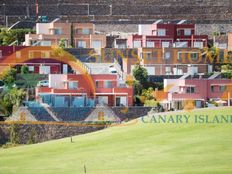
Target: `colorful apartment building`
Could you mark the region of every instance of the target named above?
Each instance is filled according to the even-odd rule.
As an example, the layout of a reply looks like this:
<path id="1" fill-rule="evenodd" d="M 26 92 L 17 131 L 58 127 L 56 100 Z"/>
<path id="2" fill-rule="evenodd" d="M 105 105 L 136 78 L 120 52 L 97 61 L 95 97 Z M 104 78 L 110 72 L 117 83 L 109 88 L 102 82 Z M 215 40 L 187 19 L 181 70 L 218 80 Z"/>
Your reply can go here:
<path id="1" fill-rule="evenodd" d="M 147 70 L 149 75 L 183 75 L 187 73 L 192 75 L 202 73 L 200 74 L 211 73 L 212 71 L 212 62 L 209 61 L 211 60 L 206 58 L 204 50 L 197 48 L 138 48 L 138 54 L 142 61 L 141 63 L 142 63 Z"/>
<path id="2" fill-rule="evenodd" d="M 162 95 L 161 102 L 165 107 L 168 110 L 172 108 L 179 109 L 183 109 L 186 105 L 188 101 L 193 102 L 196 108 L 200 108 L 204 107 L 209 103 L 213 101 L 219 105 L 231 106 L 232 102 L 232 79 L 222 78 L 221 74 L 215 74 L 209 77 L 199 76 L 184 76 L 178 79 L 164 79 L 164 95 Z M 159 97 L 158 95 L 154 97 Z"/>
<path id="3" fill-rule="evenodd" d="M 119 78 L 117 74 L 106 74 L 91 74 L 91 79 L 93 83 L 95 89 L 94 94 L 91 90 L 89 84 L 84 79 L 85 74 L 57 74 L 49 75 L 49 87 L 36 87 L 36 97 L 38 102 L 42 102 L 55 107 L 83 107 L 87 106 L 92 107 L 98 104 L 102 105 L 115 106 L 133 106 L 133 88 L 123 85 L 119 82 Z"/>
<path id="4" fill-rule="evenodd" d="M 49 46 L 35 46 L 31 47 L 23 46 L 0 46 L 0 72 L 5 69 L 9 67 L 16 67 L 20 73 L 20 67 L 23 65 L 27 65 L 29 68 L 29 72 L 31 73 L 46 74 L 58 74 L 62 73 L 66 74 L 71 72 L 72 70 L 68 63 L 70 63 L 68 61 L 69 57 L 63 57 L 55 55 L 55 50 Z M 75 57 L 74 60 L 72 61 L 75 61 Z"/>
<path id="5" fill-rule="evenodd" d="M 100 49 L 105 47 L 106 45 L 106 36 L 102 34 L 97 34 L 95 30 L 95 25 L 90 23 L 62 23 L 55 20 L 50 23 L 37 23 L 36 26 L 36 34 L 26 34 L 25 37 L 25 45 L 28 46 L 56 46 L 60 45 L 61 42 L 64 42 L 66 47 L 72 46 L 76 48 L 93 48 L 97 50 L 101 50 Z"/>
<path id="6" fill-rule="evenodd" d="M 206 35 L 197 35 L 195 29 L 195 25 L 193 24 L 180 24 L 166 23 L 168 24 L 160 23 L 154 23 L 150 25 L 139 25 L 139 29 L 138 34 L 131 35 L 128 39 L 128 47 L 131 48 L 139 48 L 143 47 L 156 48 L 168 48 L 172 47 L 181 48 L 202 48 L 207 46 L 208 40 L 208 36 Z"/>

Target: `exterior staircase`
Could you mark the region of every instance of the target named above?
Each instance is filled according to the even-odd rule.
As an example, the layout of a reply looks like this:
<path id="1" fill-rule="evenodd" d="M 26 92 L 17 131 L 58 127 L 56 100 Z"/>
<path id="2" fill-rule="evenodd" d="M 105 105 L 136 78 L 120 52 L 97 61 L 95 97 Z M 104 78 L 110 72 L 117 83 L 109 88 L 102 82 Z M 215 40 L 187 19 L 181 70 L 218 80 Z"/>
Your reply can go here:
<path id="1" fill-rule="evenodd" d="M 215 72 L 213 75 L 208 78 L 209 79 L 214 79 L 222 73 L 219 72 Z"/>

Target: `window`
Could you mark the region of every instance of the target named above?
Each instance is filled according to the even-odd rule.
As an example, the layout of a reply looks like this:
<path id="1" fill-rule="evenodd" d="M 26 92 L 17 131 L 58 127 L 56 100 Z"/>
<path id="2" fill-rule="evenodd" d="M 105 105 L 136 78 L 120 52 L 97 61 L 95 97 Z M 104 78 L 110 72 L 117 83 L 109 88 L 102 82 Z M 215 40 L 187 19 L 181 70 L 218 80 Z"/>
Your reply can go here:
<path id="1" fill-rule="evenodd" d="M 165 71 L 166 75 L 171 75 L 171 67 L 165 67 Z"/>
<path id="2" fill-rule="evenodd" d="M 77 89 L 78 87 L 78 82 L 69 82 L 69 89 Z"/>
<path id="3" fill-rule="evenodd" d="M 166 52 L 165 53 L 165 58 L 166 60 L 170 59 L 171 55 L 169 51 L 168 51 Z"/>
<path id="4" fill-rule="evenodd" d="M 119 97 L 121 96 L 117 97 L 116 98 L 116 106 L 127 106 L 127 97 L 123 96 Z"/>
<path id="5" fill-rule="evenodd" d="M 197 48 L 203 48 L 203 42 L 194 42 L 194 47 Z"/>
<path id="6" fill-rule="evenodd" d="M 60 29 L 55 29 L 54 32 L 55 35 L 61 35 L 62 34 L 62 30 Z"/>
<path id="7" fill-rule="evenodd" d="M 118 44 L 118 47 L 117 48 L 121 49 L 125 49 L 126 48 L 126 44 L 121 43 L 123 44 Z"/>
<path id="8" fill-rule="evenodd" d="M 170 42 L 162 42 L 162 48 L 168 48 L 170 46 Z"/>
<path id="9" fill-rule="evenodd" d="M 82 30 L 82 34 L 87 35 L 91 34 L 90 33 L 90 30 L 87 28 L 85 28 Z"/>
<path id="10" fill-rule="evenodd" d="M 0 50 L 0 58 L 2 58 L 2 50 Z"/>
<path id="11" fill-rule="evenodd" d="M 101 41 L 92 41 L 92 48 L 99 49 L 101 48 Z"/>
<path id="12" fill-rule="evenodd" d="M 146 47 L 153 48 L 155 47 L 154 42 L 150 41 L 147 41 L 146 45 L 148 46 Z"/>
<path id="13" fill-rule="evenodd" d="M 16 58 L 21 58 L 21 52 L 20 51 L 16 51 Z"/>
<path id="14" fill-rule="evenodd" d="M 133 42 L 134 48 L 138 48 L 142 47 L 141 41 L 135 41 Z"/>
<path id="15" fill-rule="evenodd" d="M 77 34 L 82 34 L 82 29 L 76 29 L 75 32 Z"/>
<path id="16" fill-rule="evenodd" d="M 98 87 L 99 89 L 100 85 L 99 81 L 96 81 L 95 83 L 97 89 Z"/>
<path id="17" fill-rule="evenodd" d="M 28 68 L 30 72 L 34 72 L 34 66 L 28 66 Z"/>
<path id="18" fill-rule="evenodd" d="M 86 48 L 86 41 L 78 41 L 78 43 L 77 47 L 80 48 Z"/>
<path id="19" fill-rule="evenodd" d="M 104 88 L 112 88 L 112 81 L 104 81 Z"/>
<path id="20" fill-rule="evenodd" d="M 181 36 L 181 30 L 177 30 L 177 36 Z"/>
<path id="21" fill-rule="evenodd" d="M 179 48 L 187 48 L 188 46 L 188 42 L 176 42 L 176 47 Z"/>
<path id="22" fill-rule="evenodd" d="M 157 31 L 157 35 L 160 36 L 166 36 L 166 30 L 164 29 L 158 29 Z"/>
<path id="23" fill-rule="evenodd" d="M 211 92 L 215 92 L 215 87 L 213 86 L 211 86 Z"/>
<path id="24" fill-rule="evenodd" d="M 219 86 L 219 91 L 221 92 L 225 92 L 226 90 L 226 86 L 222 85 L 223 86 Z"/>
<path id="25" fill-rule="evenodd" d="M 195 93 L 195 87 L 187 87 L 186 93 Z"/>
<path id="26" fill-rule="evenodd" d="M 191 34 L 191 29 L 184 29 L 184 35 L 186 36 L 190 36 Z"/>
<path id="27" fill-rule="evenodd" d="M 147 71 L 148 75 L 155 75 L 155 67 L 145 67 L 145 68 Z"/>

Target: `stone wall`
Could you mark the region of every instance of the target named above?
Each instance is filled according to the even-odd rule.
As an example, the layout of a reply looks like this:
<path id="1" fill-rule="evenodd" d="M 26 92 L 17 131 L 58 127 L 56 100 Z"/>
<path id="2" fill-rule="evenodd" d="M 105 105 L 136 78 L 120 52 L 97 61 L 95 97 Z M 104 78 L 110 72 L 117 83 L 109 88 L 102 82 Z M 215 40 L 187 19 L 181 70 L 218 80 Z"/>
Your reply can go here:
<path id="1" fill-rule="evenodd" d="M 63 125 L 42 124 L 15 124 L 16 128 L 17 136 L 19 140 L 18 144 L 27 144 L 30 139 L 32 138 L 35 143 L 42 142 L 55 139 L 59 139 L 76 135 L 84 134 L 95 131 L 100 130 L 104 128 L 104 126 L 96 126 L 78 125 L 69 126 Z M 10 127 L 13 125 L 5 124 L 1 124 L 0 127 L 0 144 L 5 144 L 5 143 L 10 141 Z"/>
<path id="2" fill-rule="evenodd" d="M 24 112 L 26 114 L 25 121 L 34 121 L 34 124 L 16 124 L 16 131 L 18 135 L 20 145 L 21 144 L 26 144 L 32 137 L 35 143 L 62 138 L 97 131 L 106 127 L 102 125 L 86 125 L 85 123 L 75 122 L 70 122 L 70 118 L 67 118 L 67 122 L 64 120 L 64 123 L 60 122 L 49 122 L 45 123 L 37 122 L 35 121 L 44 121 L 42 120 L 36 120 L 34 116 L 30 112 L 29 114 L 30 109 L 24 108 L 20 108 L 8 121 L 20 121 L 20 112 Z M 135 119 L 146 115 L 151 109 L 151 107 L 131 107 L 127 108 L 123 107 L 112 107 L 112 112 L 122 121 L 127 121 Z M 1 124 L 4 122 L 1 122 L 0 127 L 0 144 L 5 144 L 3 143 L 9 142 L 10 136 L 10 129 L 13 124 Z M 84 121 L 88 116 L 87 114 L 81 121 Z M 70 113 L 73 110 L 71 109 Z M 69 114 L 66 116 L 69 117 Z M 74 114 L 77 112 L 73 112 Z M 107 113 L 104 114 L 107 115 Z M 39 118 L 39 116 L 36 117 Z M 9 123 L 11 122 L 6 122 Z"/>
<path id="3" fill-rule="evenodd" d="M 196 30 L 197 34 L 204 34 L 202 35 L 206 34 L 209 35 L 210 39 L 211 38 L 213 37 L 213 33 L 215 32 L 220 33 L 225 33 L 232 32 L 232 25 L 230 24 L 197 24 L 196 26 Z"/>
<path id="4" fill-rule="evenodd" d="M 69 20 L 75 22 L 84 22 L 107 23 L 148 23 L 158 19 L 171 20 L 178 20 L 185 19 L 203 23 L 205 21 L 213 23 L 217 22 L 222 23 L 226 23 L 231 21 L 232 13 L 232 4 L 231 0 L 191 0 L 115 0 L 45 0 L 39 0 L 39 15 L 47 15 L 51 19 L 60 17 L 64 20 Z M 36 1 L 30 0 L 4 0 L 0 2 L 0 20 L 4 16 L 8 16 L 9 22 L 15 21 L 15 19 L 26 16 L 31 17 L 35 17 Z M 4 25 L 4 20 L 0 22 Z"/>

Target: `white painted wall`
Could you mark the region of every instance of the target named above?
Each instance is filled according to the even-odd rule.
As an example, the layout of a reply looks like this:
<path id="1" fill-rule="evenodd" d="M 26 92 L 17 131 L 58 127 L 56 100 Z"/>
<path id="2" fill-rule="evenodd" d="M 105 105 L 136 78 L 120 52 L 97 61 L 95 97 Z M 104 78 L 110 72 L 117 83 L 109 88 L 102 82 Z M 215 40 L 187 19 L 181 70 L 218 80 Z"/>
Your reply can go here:
<path id="1" fill-rule="evenodd" d="M 148 67 L 150 66 L 145 66 L 147 67 L 143 67 L 146 69 L 148 73 L 148 75 L 155 75 L 155 67 L 153 66 Z"/>
<path id="2" fill-rule="evenodd" d="M 179 92 L 179 86 L 185 86 L 185 80 L 177 79 L 164 79 L 164 86 L 165 92 L 169 92 L 173 93 L 175 92 Z"/>
<path id="3" fill-rule="evenodd" d="M 60 89 L 65 89 L 67 85 L 66 84 L 65 82 L 67 82 L 67 75 L 63 74 L 49 74 L 49 88 Z"/>
<path id="4" fill-rule="evenodd" d="M 49 34 L 49 31 L 50 23 L 37 23 L 36 26 L 36 34 Z"/>
<path id="5" fill-rule="evenodd" d="M 152 25 L 146 24 L 142 25 L 139 25 L 138 29 L 139 28 L 138 34 L 139 32 L 139 35 L 152 35 Z"/>
<path id="6" fill-rule="evenodd" d="M 50 70 L 51 70 L 50 66 L 40 66 L 39 69 L 39 73 L 42 74 L 50 74 Z"/>

